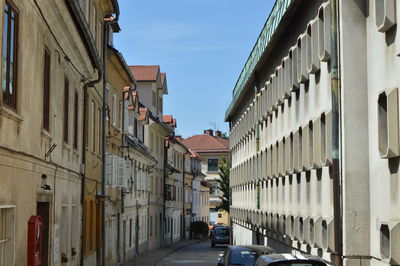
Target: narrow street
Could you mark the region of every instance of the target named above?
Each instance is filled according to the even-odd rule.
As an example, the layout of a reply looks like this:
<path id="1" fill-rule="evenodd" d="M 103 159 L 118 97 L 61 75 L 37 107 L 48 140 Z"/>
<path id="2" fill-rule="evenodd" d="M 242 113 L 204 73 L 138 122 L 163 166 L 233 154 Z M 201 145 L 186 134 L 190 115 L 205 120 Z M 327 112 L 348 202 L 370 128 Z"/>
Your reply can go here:
<path id="1" fill-rule="evenodd" d="M 173 253 L 166 257 L 157 264 L 157 266 L 162 266 L 169 265 L 167 266 L 180 265 L 194 265 L 198 266 L 213 265 L 217 265 L 218 259 L 220 253 L 225 251 L 226 246 L 217 246 L 212 248 L 210 244 L 210 240 L 209 240 L 188 246 Z"/>

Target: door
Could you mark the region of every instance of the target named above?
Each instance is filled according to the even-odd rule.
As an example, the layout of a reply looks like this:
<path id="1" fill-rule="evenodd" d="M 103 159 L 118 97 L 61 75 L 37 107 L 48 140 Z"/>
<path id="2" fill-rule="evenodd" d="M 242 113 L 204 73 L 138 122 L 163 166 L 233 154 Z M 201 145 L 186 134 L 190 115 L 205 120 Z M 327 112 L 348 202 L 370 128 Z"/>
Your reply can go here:
<path id="1" fill-rule="evenodd" d="M 122 250 L 123 262 L 127 261 L 126 260 L 126 235 L 127 237 L 126 228 L 126 220 L 124 220 L 123 223 L 123 236 L 122 234 L 123 246 Z"/>
<path id="2" fill-rule="evenodd" d="M 50 233 L 49 226 L 49 213 L 50 203 L 48 202 L 37 202 L 37 215 L 41 217 L 42 219 L 42 262 L 41 266 L 48 266 L 49 264 L 49 231 Z"/>

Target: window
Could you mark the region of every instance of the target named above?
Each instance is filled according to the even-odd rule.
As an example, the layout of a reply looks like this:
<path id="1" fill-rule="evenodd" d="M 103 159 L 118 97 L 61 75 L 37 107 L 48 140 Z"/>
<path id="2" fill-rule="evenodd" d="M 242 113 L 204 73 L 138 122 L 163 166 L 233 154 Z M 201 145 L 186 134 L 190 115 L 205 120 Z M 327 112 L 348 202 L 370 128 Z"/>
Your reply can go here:
<path id="1" fill-rule="evenodd" d="M 137 139 L 138 135 L 138 123 L 136 118 L 134 118 L 134 135 Z"/>
<path id="2" fill-rule="evenodd" d="M 208 159 L 208 171 L 218 171 L 218 159 Z"/>
<path id="3" fill-rule="evenodd" d="M 105 96 L 105 101 L 107 106 L 107 110 L 106 121 L 110 120 L 109 119 L 110 112 L 109 114 L 110 109 L 108 108 L 110 108 L 109 103 L 110 105 L 110 89 L 108 84 L 107 83 L 105 95 L 104 98 Z"/>
<path id="4" fill-rule="evenodd" d="M 150 236 L 154 235 L 153 234 L 153 216 L 150 216 Z"/>
<path id="5" fill-rule="evenodd" d="M 14 216 L 14 208 L 4 208 L 0 207 L 0 265 L 14 265 L 14 243 L 15 239 L 14 232 L 14 223 L 15 225 Z"/>
<path id="6" fill-rule="evenodd" d="M 119 103 L 119 129 L 122 129 L 123 111 L 123 108 L 122 110 L 123 106 L 121 100 Z"/>
<path id="7" fill-rule="evenodd" d="M 100 154 L 102 150 L 102 133 L 103 135 L 102 126 L 102 117 L 103 119 L 101 108 L 98 108 L 98 135 L 99 133 L 98 140 L 98 153 Z"/>
<path id="8" fill-rule="evenodd" d="M 95 143 L 96 131 L 95 133 L 96 125 L 96 113 L 95 104 L 93 100 L 92 101 L 92 118 L 91 116 L 92 122 L 92 129 L 91 127 L 92 133 L 92 151 L 95 152 L 95 145 L 96 141 Z"/>
<path id="9" fill-rule="evenodd" d="M 152 105 L 155 107 L 157 107 L 157 99 L 156 92 L 153 91 L 152 94 Z"/>
<path id="10" fill-rule="evenodd" d="M 129 221 L 129 247 L 132 247 L 133 241 L 132 236 L 133 222 L 131 218 Z"/>
<path id="11" fill-rule="evenodd" d="M 162 97 L 159 97 L 159 113 L 162 113 L 163 111 L 163 106 Z"/>
<path id="12" fill-rule="evenodd" d="M 77 92 L 75 92 L 74 112 L 74 144 L 73 144 L 75 149 L 79 148 L 78 147 L 78 111 L 79 97 Z"/>
<path id="13" fill-rule="evenodd" d="M 220 213 L 218 213 L 218 218 L 222 218 L 222 214 Z"/>
<path id="14" fill-rule="evenodd" d="M 113 103 L 112 110 L 112 125 L 114 125 L 115 127 L 116 123 L 117 114 L 116 110 L 117 106 L 116 108 L 117 102 L 115 93 L 113 93 L 113 101 L 112 105 Z"/>
<path id="15" fill-rule="evenodd" d="M 50 66 L 51 62 L 50 53 L 47 48 L 45 48 L 44 63 L 44 80 L 43 87 L 44 91 L 43 96 L 43 128 L 48 131 L 50 131 Z"/>
<path id="16" fill-rule="evenodd" d="M 18 42 L 17 36 L 18 30 L 18 13 L 14 7 L 9 1 L 5 1 L 4 11 L 3 32 L 3 67 L 2 80 L 3 98 L 3 102 L 7 105 L 15 109 L 16 109 L 16 101 L 17 93 L 16 95 L 17 67 L 17 47 L 16 43 Z"/>
<path id="17" fill-rule="evenodd" d="M 65 143 L 68 143 L 68 139 L 69 121 L 69 81 L 67 77 L 65 77 L 64 84 L 64 124 L 63 122 L 64 130 L 63 139 Z"/>

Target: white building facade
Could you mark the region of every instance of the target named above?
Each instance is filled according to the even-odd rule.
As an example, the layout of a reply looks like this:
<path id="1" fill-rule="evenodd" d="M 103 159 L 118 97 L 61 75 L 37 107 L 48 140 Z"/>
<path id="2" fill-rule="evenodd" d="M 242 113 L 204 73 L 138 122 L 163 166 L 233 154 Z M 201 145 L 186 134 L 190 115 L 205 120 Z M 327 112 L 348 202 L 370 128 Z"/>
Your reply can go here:
<path id="1" fill-rule="evenodd" d="M 277 1 L 234 89 L 232 102 L 226 114 L 226 120 L 230 122 L 230 144 L 232 163 L 230 186 L 232 193 L 231 215 L 233 223 L 233 244 L 267 244 L 282 252 L 299 251 L 316 255 L 335 265 L 384 265 L 400 263 L 399 205 L 398 194 L 400 187 L 398 181 L 399 134 L 398 77 L 400 42 L 396 20 L 400 7 L 395 1 L 332 0 L 321 1 L 285 0 Z"/>

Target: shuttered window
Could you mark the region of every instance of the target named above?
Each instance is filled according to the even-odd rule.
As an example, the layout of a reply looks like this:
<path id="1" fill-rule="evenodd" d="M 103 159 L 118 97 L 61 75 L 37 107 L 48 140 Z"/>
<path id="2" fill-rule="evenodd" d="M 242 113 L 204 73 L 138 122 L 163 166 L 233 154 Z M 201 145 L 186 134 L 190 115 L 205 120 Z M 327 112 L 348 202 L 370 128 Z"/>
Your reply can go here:
<path id="1" fill-rule="evenodd" d="M 64 120 L 63 127 L 64 127 L 63 139 L 65 143 L 68 143 L 69 121 L 69 81 L 67 77 L 65 77 L 64 84 Z"/>
<path id="2" fill-rule="evenodd" d="M 74 148 L 77 149 L 78 147 L 78 111 L 79 97 L 77 92 L 75 92 L 74 110 Z"/>
<path id="3" fill-rule="evenodd" d="M 43 95 L 43 128 L 48 131 L 50 131 L 50 69 L 51 59 L 49 50 L 45 47 L 44 64 L 44 77 L 43 90 L 44 88 Z"/>

